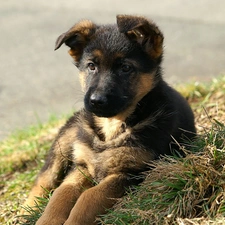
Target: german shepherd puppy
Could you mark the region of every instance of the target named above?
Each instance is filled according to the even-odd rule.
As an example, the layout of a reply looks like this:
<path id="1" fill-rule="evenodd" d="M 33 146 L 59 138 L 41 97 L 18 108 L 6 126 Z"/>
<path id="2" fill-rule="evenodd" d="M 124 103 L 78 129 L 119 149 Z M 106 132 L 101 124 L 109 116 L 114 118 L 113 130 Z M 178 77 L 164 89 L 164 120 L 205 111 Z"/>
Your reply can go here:
<path id="1" fill-rule="evenodd" d="M 41 225 L 90 225 L 97 224 L 96 216 L 105 213 L 108 208 L 112 207 L 116 200 L 124 195 L 127 188 L 140 182 L 140 174 L 149 169 L 149 163 L 164 154 L 171 154 L 172 149 L 179 149 L 178 145 L 182 144 L 184 139 L 188 140 L 193 138 L 195 134 L 194 118 L 191 110 L 185 99 L 177 92 L 166 84 L 161 75 L 161 63 L 163 55 L 163 35 L 157 26 L 152 22 L 143 17 L 124 15 L 118 15 L 116 25 L 98 25 L 88 20 L 84 20 L 76 24 L 69 30 L 58 37 L 55 48 L 58 49 L 64 43 L 70 48 L 69 53 L 73 58 L 76 65 L 80 72 L 80 81 L 85 94 L 84 101 L 84 108 L 74 114 L 61 129 L 53 144 L 45 164 L 38 177 L 26 204 L 33 205 L 34 197 L 43 195 L 43 188 L 50 190 L 55 190 L 44 212 L 36 224 Z"/>

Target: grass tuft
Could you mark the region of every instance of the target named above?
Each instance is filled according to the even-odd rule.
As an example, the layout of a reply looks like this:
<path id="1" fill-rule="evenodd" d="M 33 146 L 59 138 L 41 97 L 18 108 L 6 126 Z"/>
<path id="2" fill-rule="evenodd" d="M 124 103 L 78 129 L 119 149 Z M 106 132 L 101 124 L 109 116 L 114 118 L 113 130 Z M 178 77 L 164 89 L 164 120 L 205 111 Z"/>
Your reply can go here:
<path id="1" fill-rule="evenodd" d="M 35 207 L 23 206 L 23 208 L 26 213 L 25 215 L 21 215 L 17 216 L 17 220 L 18 224 L 23 225 L 34 225 L 35 223 L 41 215 L 49 200 L 52 194 L 52 193 L 45 189 L 45 193 L 43 197 L 36 197 Z"/>

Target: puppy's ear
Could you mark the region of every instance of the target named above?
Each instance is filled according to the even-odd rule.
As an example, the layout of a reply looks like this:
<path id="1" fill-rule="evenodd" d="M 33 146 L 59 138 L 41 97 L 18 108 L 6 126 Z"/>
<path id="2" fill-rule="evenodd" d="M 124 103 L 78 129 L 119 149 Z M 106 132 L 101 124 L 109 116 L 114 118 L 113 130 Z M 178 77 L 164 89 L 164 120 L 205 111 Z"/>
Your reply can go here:
<path id="1" fill-rule="evenodd" d="M 66 32 L 60 35 L 56 41 L 55 47 L 55 51 L 56 50 L 61 47 L 61 46 L 64 42 L 66 45 L 70 47 L 69 54 L 74 58 L 75 62 L 78 62 L 79 61 L 85 47 L 91 39 L 93 36 L 95 32 L 97 27 L 95 24 L 88 20 L 84 20 L 76 24 L 70 29 Z"/>
<path id="2" fill-rule="evenodd" d="M 154 59 L 158 59 L 163 53 L 163 35 L 157 26 L 152 22 L 143 17 L 124 15 L 118 15 L 117 18 L 117 23 L 119 30 L 121 33 L 125 33 L 129 39 L 138 42 L 150 56 Z"/>

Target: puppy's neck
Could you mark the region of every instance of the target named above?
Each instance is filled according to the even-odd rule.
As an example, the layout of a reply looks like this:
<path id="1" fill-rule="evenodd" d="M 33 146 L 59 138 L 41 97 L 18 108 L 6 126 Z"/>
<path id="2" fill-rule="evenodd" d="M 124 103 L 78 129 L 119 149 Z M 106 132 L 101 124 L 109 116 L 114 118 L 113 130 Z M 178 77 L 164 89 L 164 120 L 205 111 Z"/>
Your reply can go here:
<path id="1" fill-rule="evenodd" d="M 119 134 L 124 132 L 126 127 L 125 123 L 123 119 L 119 117 L 106 118 L 102 117 L 95 117 L 95 121 L 96 125 L 100 128 L 100 132 L 104 137 L 104 141 L 109 141 L 113 139 L 119 135 Z"/>
<path id="2" fill-rule="evenodd" d="M 95 116 L 94 118 L 96 126 L 100 128 L 100 132 L 104 137 L 104 141 L 109 141 L 117 137 L 121 134 L 125 132 L 127 127 L 125 120 L 133 113 L 136 107 L 136 104 L 133 104 L 125 110 L 119 114 L 113 117 L 108 118 L 100 117 Z"/>
<path id="3" fill-rule="evenodd" d="M 99 117 L 95 117 L 95 124 L 100 128 L 100 132 L 104 137 L 104 141 L 109 141 L 117 137 L 121 134 L 125 132 L 127 127 L 125 122 L 128 117 L 132 114 L 135 108 L 135 104 L 124 111 L 117 115 L 113 117 L 109 118 Z"/>

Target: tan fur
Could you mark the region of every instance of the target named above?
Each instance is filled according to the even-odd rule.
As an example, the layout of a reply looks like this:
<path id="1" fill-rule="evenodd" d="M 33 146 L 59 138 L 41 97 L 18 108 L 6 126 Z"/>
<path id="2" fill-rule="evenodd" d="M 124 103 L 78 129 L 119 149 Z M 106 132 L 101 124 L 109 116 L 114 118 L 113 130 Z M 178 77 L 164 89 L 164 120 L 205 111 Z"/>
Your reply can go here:
<path id="1" fill-rule="evenodd" d="M 158 33 L 152 37 L 152 42 L 151 46 L 153 46 L 152 50 L 150 51 L 149 52 L 150 56 L 154 59 L 156 59 L 160 57 L 162 55 L 163 51 L 163 35 L 162 37 L 161 33 Z M 148 48 L 151 49 L 151 47 Z"/>
<path id="2" fill-rule="evenodd" d="M 84 72 L 80 72 L 79 74 L 79 78 L 81 86 L 81 89 L 84 93 L 86 90 L 86 81 L 85 83 L 86 79 L 86 74 Z"/>
<path id="3" fill-rule="evenodd" d="M 58 170 L 59 172 L 59 166 L 63 164 L 63 162 L 68 160 L 72 162 L 73 158 L 68 158 L 70 155 L 71 150 L 72 152 L 72 147 L 74 147 L 70 144 L 72 143 L 76 140 L 77 132 L 77 128 L 73 127 L 68 129 L 67 129 L 64 135 L 62 136 L 56 141 L 54 151 L 57 156 L 57 160 L 54 161 L 52 167 L 51 166 L 51 170 L 48 171 L 51 173 L 57 173 Z M 57 174 L 54 175 L 57 176 Z M 60 180 L 59 182 L 61 182 Z M 44 185 L 43 187 L 45 187 Z"/>
<path id="4" fill-rule="evenodd" d="M 95 174 L 95 168 L 94 166 L 98 163 L 96 159 L 95 154 L 87 145 L 76 140 L 73 146 L 75 151 L 74 152 L 74 158 L 77 163 L 77 165 L 82 165 L 86 167 L 87 167 L 88 171 L 89 175 L 90 174 L 93 178 Z"/>
<path id="5" fill-rule="evenodd" d="M 104 141 L 109 141 L 116 137 L 118 133 L 121 133 L 123 126 L 124 118 L 117 117 L 107 118 L 103 118 L 96 117 L 95 119 L 96 123 L 101 129 L 102 134 L 104 134 Z"/>
<path id="6" fill-rule="evenodd" d="M 156 84 L 154 79 L 155 75 L 154 73 L 152 74 L 141 74 L 139 77 L 139 79 L 137 83 L 136 97 L 134 101 L 134 104 L 136 108 L 136 104 L 149 92 L 153 89 Z"/>
<path id="7" fill-rule="evenodd" d="M 36 225 L 38 225 L 63 224 L 69 216 L 71 210 L 74 206 L 81 193 L 92 186 L 92 184 L 88 178 L 87 180 L 88 174 L 89 176 L 88 171 L 83 169 L 83 171 L 77 170 L 75 170 L 67 176 L 63 183 L 55 190 L 43 214 L 37 222 Z M 84 175 L 85 173 L 87 176 L 86 178 Z"/>
<path id="8" fill-rule="evenodd" d="M 77 50 L 70 49 L 68 52 L 74 60 L 76 62 L 78 62 L 80 58 L 80 57 L 81 53 L 80 55 L 81 52 L 82 51 L 77 49 Z"/>
<path id="9" fill-rule="evenodd" d="M 97 49 L 93 51 L 92 54 L 96 59 L 97 57 L 97 60 L 104 60 L 104 55 L 101 50 Z"/>
<path id="10" fill-rule="evenodd" d="M 54 152 L 58 155 L 57 159 L 59 160 L 54 161 L 53 165 L 52 165 L 51 169 L 47 170 L 39 175 L 37 180 L 30 193 L 27 200 L 24 204 L 24 206 L 33 206 L 35 205 L 36 197 L 39 196 L 44 196 L 45 192 L 45 188 L 47 190 L 51 190 L 55 188 L 56 188 L 57 184 L 53 184 L 53 181 L 57 175 L 60 166 L 64 160 L 68 160 L 68 154 L 68 153 L 72 146 L 69 144 L 72 143 L 74 139 L 75 141 L 75 137 L 77 133 L 75 128 L 70 128 L 72 129 L 67 129 L 65 134 L 59 138 L 59 140 L 55 143 L 55 147 Z M 21 213 L 25 213 L 24 209 L 23 211 L 22 209 Z M 60 182 L 62 181 L 57 181 Z"/>
<path id="11" fill-rule="evenodd" d="M 140 43 L 143 43 L 143 41 L 148 40 L 145 44 L 145 48 L 148 53 L 152 58 L 153 59 L 157 59 L 162 55 L 163 51 L 163 40 L 164 38 L 162 33 L 153 21 L 149 20 L 144 17 L 132 16 L 122 15 L 118 15 L 117 17 L 117 21 L 119 28 L 122 33 L 126 33 L 131 39 L 136 40 Z"/>
<path id="12" fill-rule="evenodd" d="M 40 175 L 37 182 L 36 183 L 33 187 L 30 193 L 28 198 L 24 204 L 25 207 L 28 206 L 32 207 L 36 205 L 37 200 L 36 197 L 43 197 L 45 196 L 45 192 L 44 189 L 43 188 L 45 188 L 48 190 L 49 185 L 48 183 L 50 174 L 50 171 L 46 171 L 46 172 Z M 26 210 L 23 209 L 21 212 L 21 214 L 27 214 Z M 42 188 L 39 187 L 44 187 Z"/>
<path id="13" fill-rule="evenodd" d="M 64 225 L 78 225 L 82 224 L 89 225 L 97 224 L 97 222 L 89 222 L 91 221 L 95 221 L 96 217 L 95 219 L 96 214 L 100 215 L 105 213 L 107 208 L 111 208 L 115 203 L 116 200 L 123 195 L 124 191 L 121 181 L 123 182 L 124 178 L 123 175 L 119 174 L 114 174 L 107 177 L 103 180 L 98 185 L 93 187 L 82 193 L 73 209 L 72 210 L 68 219 Z M 81 215 L 80 212 L 84 212 Z"/>
<path id="14" fill-rule="evenodd" d="M 81 86 L 83 92 L 86 92 L 86 74 L 84 72 L 80 72 L 79 75 L 80 82 Z M 96 60 L 102 60 L 104 59 L 104 55 L 103 54 L 100 50 L 96 49 L 97 50 L 94 50 L 92 54 L 94 55 L 92 56 L 96 58 Z M 69 50 L 69 54 L 74 58 L 74 52 L 70 52 Z"/>
<path id="15" fill-rule="evenodd" d="M 150 161 L 153 157 L 152 153 L 148 151 L 142 150 L 141 145 L 140 148 L 119 147 L 110 145 L 110 142 L 104 142 L 106 149 L 103 151 L 98 153 L 94 152 L 92 148 L 83 143 L 77 142 L 74 143 L 74 149 L 75 149 L 74 153 L 75 159 L 78 164 L 85 165 L 87 168 L 90 175 L 97 178 L 96 182 L 100 182 L 108 174 L 112 174 L 117 173 L 125 168 L 140 168 L 146 166 L 145 162 Z M 123 142 L 126 142 L 126 138 L 129 137 L 129 131 L 122 133 L 113 141 L 117 142 L 118 139 L 123 140 Z M 100 140 L 94 144 L 99 145 L 104 144 Z M 108 144 L 108 149 L 107 147 Z"/>
<path id="16" fill-rule="evenodd" d="M 64 41 L 70 38 L 71 37 L 76 35 L 76 37 L 79 43 L 79 47 L 75 48 L 71 48 L 69 51 L 69 53 L 73 58 L 76 61 L 74 62 L 78 62 L 82 53 L 84 47 L 90 39 L 93 34 L 94 30 L 96 29 L 96 25 L 91 21 L 87 20 L 82 20 L 84 21 L 79 22 L 68 31 L 64 34 Z"/>

